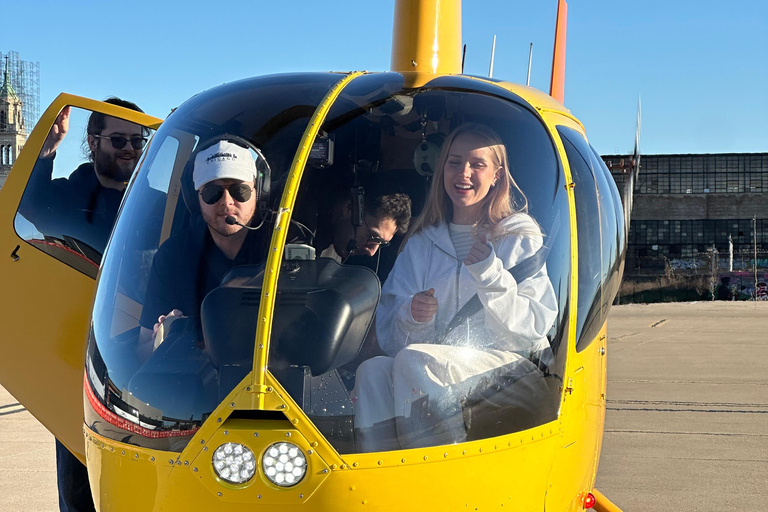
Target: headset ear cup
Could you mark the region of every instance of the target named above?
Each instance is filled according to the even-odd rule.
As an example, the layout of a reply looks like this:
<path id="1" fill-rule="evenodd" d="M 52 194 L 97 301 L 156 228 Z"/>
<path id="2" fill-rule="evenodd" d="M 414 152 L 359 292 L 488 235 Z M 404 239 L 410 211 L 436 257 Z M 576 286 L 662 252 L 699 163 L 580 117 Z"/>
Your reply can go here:
<path id="1" fill-rule="evenodd" d="M 187 162 L 183 171 L 182 170 L 181 185 L 182 198 L 188 210 L 193 217 L 201 214 L 200 207 L 197 197 L 197 192 L 194 187 L 193 174 L 194 158 L 190 158 Z"/>
<path id="2" fill-rule="evenodd" d="M 365 205 L 364 202 L 365 192 L 364 187 L 359 185 L 351 187 L 351 195 L 350 199 L 351 203 L 351 221 L 354 226 L 361 226 L 363 222 Z"/>
<path id="3" fill-rule="evenodd" d="M 271 175 L 271 170 L 263 157 L 259 151 L 259 155 L 263 164 L 258 166 L 259 186 L 258 209 L 263 219 L 269 213 L 270 209 Z"/>

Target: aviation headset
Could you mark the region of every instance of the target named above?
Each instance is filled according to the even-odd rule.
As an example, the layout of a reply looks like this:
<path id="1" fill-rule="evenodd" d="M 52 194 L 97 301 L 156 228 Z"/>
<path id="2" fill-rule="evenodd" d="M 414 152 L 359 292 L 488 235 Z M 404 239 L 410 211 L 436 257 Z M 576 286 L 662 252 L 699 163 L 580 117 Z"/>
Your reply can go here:
<path id="1" fill-rule="evenodd" d="M 193 179 L 194 163 L 198 153 L 221 141 L 227 141 L 253 151 L 256 155 L 256 164 L 257 176 L 255 182 L 257 197 L 257 210 L 262 220 L 266 219 L 270 211 L 271 170 L 261 151 L 246 139 L 235 135 L 223 134 L 208 139 L 197 147 L 190 156 L 182 173 L 181 182 L 181 189 L 183 198 L 189 212 L 193 215 L 201 215 L 200 208 Z"/>

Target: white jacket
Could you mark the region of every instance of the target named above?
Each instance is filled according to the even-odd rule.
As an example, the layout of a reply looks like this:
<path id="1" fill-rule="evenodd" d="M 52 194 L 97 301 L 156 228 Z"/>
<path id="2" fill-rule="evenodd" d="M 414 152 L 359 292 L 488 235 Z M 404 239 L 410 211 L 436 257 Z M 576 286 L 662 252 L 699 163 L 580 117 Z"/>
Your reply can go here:
<path id="1" fill-rule="evenodd" d="M 467 266 L 457 259 L 447 223 L 428 227 L 409 239 L 382 288 L 382 297 L 377 310 L 376 329 L 379 344 L 383 351 L 393 358 L 405 345 L 417 343 L 433 343 L 464 304 L 477 294 L 483 306 L 482 310 L 471 317 L 465 324 L 454 329 L 444 343 L 517 353 L 527 358 L 530 353 L 549 347 L 546 335 L 557 316 L 557 300 L 547 274 L 545 265 L 532 276 L 518 284 L 508 270 L 517 263 L 533 255 L 542 245 L 542 236 L 513 233 L 535 232 L 537 228 L 531 217 L 523 213 L 517 213 L 503 221 L 501 231 L 510 234 L 488 242 L 493 250 L 486 260 Z M 435 316 L 430 322 L 418 322 L 411 316 L 411 301 L 414 294 L 434 288 L 439 307 Z"/>

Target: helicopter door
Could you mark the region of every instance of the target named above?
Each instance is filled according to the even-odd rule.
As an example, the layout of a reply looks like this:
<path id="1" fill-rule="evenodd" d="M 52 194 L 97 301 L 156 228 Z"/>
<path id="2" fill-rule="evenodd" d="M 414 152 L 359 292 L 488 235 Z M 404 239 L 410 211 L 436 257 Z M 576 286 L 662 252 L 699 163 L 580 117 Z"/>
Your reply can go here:
<path id="1" fill-rule="evenodd" d="M 90 141 L 107 145 L 112 167 L 125 169 L 115 175 L 118 182 L 126 172 L 129 177 L 151 133 L 163 121 L 145 114 L 110 104 L 61 93 L 47 109 L 28 138 L 0 192 L 0 278 L 4 298 L 0 310 L 0 383 L 49 430 L 82 460 L 84 447 L 82 433 L 83 404 L 82 391 L 84 357 L 96 276 L 123 193 L 115 188 L 103 193 L 85 153 L 90 153 L 85 128 L 94 113 L 106 114 L 98 117 L 103 138 Z M 68 127 L 60 144 L 52 155 L 41 154 L 46 139 L 60 113 L 67 114 Z M 69 191 L 85 190 L 86 205 L 76 204 Z M 62 128 L 60 120 L 54 132 Z"/>

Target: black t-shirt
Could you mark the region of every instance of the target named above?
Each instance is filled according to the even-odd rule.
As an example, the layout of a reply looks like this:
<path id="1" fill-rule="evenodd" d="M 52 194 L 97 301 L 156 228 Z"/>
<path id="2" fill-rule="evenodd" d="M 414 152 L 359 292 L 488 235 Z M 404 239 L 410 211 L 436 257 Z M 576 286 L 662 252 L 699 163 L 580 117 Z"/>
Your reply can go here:
<path id="1" fill-rule="evenodd" d="M 158 250 L 154 256 L 140 321 L 142 327 L 152 329 L 160 316 L 167 314 L 174 309 L 179 309 L 184 316 L 197 318 L 199 323 L 201 303 L 208 293 L 221 284 L 221 280 L 228 271 L 240 265 L 261 263 L 265 260 L 271 232 L 271 225 L 265 224 L 257 231 L 249 232 L 241 249 L 234 260 L 229 260 L 213 241 L 207 226 L 195 226 L 188 232 L 182 233 L 167 240 Z"/>
<path id="2" fill-rule="evenodd" d="M 20 214 L 34 224 L 37 229 L 46 236 L 61 239 L 69 237 L 94 249 L 98 253 L 94 261 L 99 264 L 113 226 L 123 196 L 125 191 L 102 187 L 91 162 L 80 165 L 68 178 L 52 179 L 54 158 L 38 159 L 31 175 L 19 209 Z"/>

